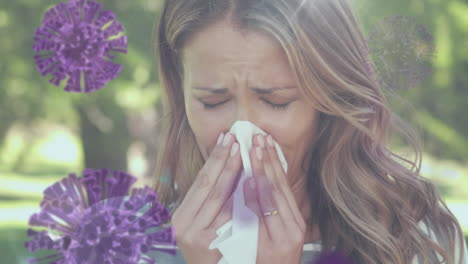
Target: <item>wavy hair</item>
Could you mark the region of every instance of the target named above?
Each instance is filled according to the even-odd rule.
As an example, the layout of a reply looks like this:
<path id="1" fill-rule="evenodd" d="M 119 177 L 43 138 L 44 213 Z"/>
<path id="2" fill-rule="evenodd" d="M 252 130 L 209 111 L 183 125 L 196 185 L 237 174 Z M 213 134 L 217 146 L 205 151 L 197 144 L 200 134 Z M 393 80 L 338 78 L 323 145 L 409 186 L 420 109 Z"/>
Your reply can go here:
<path id="1" fill-rule="evenodd" d="M 227 18 L 237 27 L 265 33 L 274 38 L 283 48 L 302 94 L 319 112 L 316 140 L 310 150 L 310 160 L 304 160 L 303 167 L 308 173 L 302 187 L 306 189 L 311 205 L 312 218 L 307 221 L 310 226 L 318 223 L 323 251 L 339 248 L 356 263 L 409 263 L 416 255 L 428 263 L 439 254 L 448 263 L 454 264 L 455 248 L 454 241 L 463 245 L 463 238 L 460 225 L 441 197 L 435 185 L 429 180 L 420 175 L 422 145 L 418 133 L 389 108 L 389 104 L 375 73 L 375 67 L 370 58 L 364 37 L 352 12 L 350 4 L 345 0 L 165 0 L 159 22 L 155 42 L 155 51 L 159 60 L 159 72 L 162 85 L 162 103 L 164 117 L 161 121 L 162 132 L 159 139 L 161 146 L 157 160 L 154 187 L 163 203 L 179 205 L 202 167 L 203 160 L 188 122 L 185 110 L 183 87 L 184 70 L 182 64 L 181 52 L 188 38 L 209 24 Z M 405 138 L 414 154 L 414 160 L 410 160 L 388 149 L 390 132 L 395 132 Z M 436 243 L 417 226 L 421 221 L 430 226 L 436 235 L 449 241 L 448 248 Z"/>

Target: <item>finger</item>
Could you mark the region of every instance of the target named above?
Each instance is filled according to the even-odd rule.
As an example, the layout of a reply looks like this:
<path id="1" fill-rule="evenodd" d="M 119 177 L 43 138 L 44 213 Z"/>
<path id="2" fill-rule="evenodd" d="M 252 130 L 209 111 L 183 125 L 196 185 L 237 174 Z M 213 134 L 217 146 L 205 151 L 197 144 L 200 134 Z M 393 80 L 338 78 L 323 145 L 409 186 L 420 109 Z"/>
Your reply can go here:
<path id="1" fill-rule="evenodd" d="M 285 198 L 280 186 L 276 179 L 277 177 L 273 168 L 272 163 L 270 156 L 270 154 L 266 149 L 264 156 L 263 163 L 266 171 L 272 175 L 273 180 L 272 184 L 273 188 L 272 195 L 273 200 L 277 207 L 278 213 L 279 211 L 279 216 L 284 224 L 284 230 L 280 230 L 277 228 L 270 230 L 270 233 L 273 233 L 273 237 L 281 239 L 284 241 L 286 237 L 281 234 L 285 233 L 289 236 L 299 237 L 303 235 L 301 231 L 302 231 L 297 224 L 295 218 L 289 205 Z M 280 242 L 282 240 L 276 240 L 276 242 Z"/>
<path id="2" fill-rule="evenodd" d="M 257 216 L 259 220 L 259 242 L 257 243 L 264 245 L 266 244 L 265 240 L 271 240 L 267 230 L 263 215 L 261 211 L 257 196 L 257 192 L 255 184 L 255 178 L 252 176 L 247 179 L 243 182 L 243 186 L 245 201 L 245 205 L 254 212 Z"/>
<path id="3" fill-rule="evenodd" d="M 275 240 L 275 242 L 286 241 L 288 237 L 291 238 L 291 242 L 295 241 L 299 238 L 304 236 L 305 230 L 302 230 L 298 224 L 286 199 L 277 180 L 276 181 L 277 176 L 273 176 L 273 184 L 272 182 L 273 190 L 272 195 L 274 202 L 278 209 L 280 219 L 281 218 L 283 223 L 285 223 L 284 230 L 279 230 L 276 228 L 270 231 L 273 235 L 274 238 L 279 238 L 282 240 Z M 270 173 L 275 174 L 272 164 L 269 151 L 265 151 L 264 160 L 264 166 L 267 171 L 273 171 Z M 287 234 L 287 236 L 282 236 L 281 232 Z M 275 234 L 277 231 L 279 234 Z"/>
<path id="4" fill-rule="evenodd" d="M 287 200 L 286 201 L 288 206 L 287 211 L 292 211 L 291 207 L 295 204 L 297 209 L 297 207 L 294 196 L 290 190 L 286 177 L 284 170 L 281 165 L 276 149 L 274 148 L 272 139 L 270 134 L 266 137 L 263 135 L 259 134 L 254 137 L 254 144 L 264 147 L 264 154 L 265 158 L 264 161 L 264 165 L 266 173 L 268 179 L 273 185 L 276 190 L 283 196 L 286 194 L 285 189 L 289 189 L 289 194 L 291 201 L 285 197 L 281 197 Z M 271 140 L 267 140 L 269 136 Z M 288 212 L 288 216 L 289 214 L 292 212 Z M 301 216 L 300 213 L 298 216 Z M 297 217 L 295 214 L 294 217 Z"/>
<path id="5" fill-rule="evenodd" d="M 275 185 L 279 186 L 287 202 L 297 224 L 303 231 L 307 227 L 303 217 L 301 212 L 298 206 L 288 181 L 287 180 L 287 176 L 282 166 L 279 158 L 278 153 L 275 148 L 273 142 L 271 135 L 268 135 L 266 139 L 266 149 L 269 155 L 271 161 L 271 165 L 275 172 L 275 181 L 278 183 Z"/>
<path id="6" fill-rule="evenodd" d="M 256 147 L 258 146 L 262 148 L 263 154 L 264 156 L 265 148 L 265 143 L 264 136 L 261 134 L 257 134 L 253 139 L 253 146 Z M 270 182 L 272 182 L 272 179 L 268 178 L 271 177 L 271 172 L 267 171 L 265 171 L 265 175 Z"/>
<path id="7" fill-rule="evenodd" d="M 217 143 L 211 153 L 205 164 L 198 174 L 193 184 L 185 196 L 183 201 L 174 213 L 173 217 L 177 217 L 179 219 L 194 219 L 200 208 L 206 199 L 209 193 L 215 184 L 226 164 L 233 139 L 233 137 L 223 133 L 218 139 Z"/>
<path id="8" fill-rule="evenodd" d="M 218 214 L 213 221 L 211 225 L 216 231 L 218 229 L 232 219 L 233 201 L 233 195 L 231 195 L 226 201 Z"/>
<path id="9" fill-rule="evenodd" d="M 259 218 L 263 218 L 263 214 L 261 211 L 260 205 L 257 198 L 257 193 L 255 185 L 255 179 L 254 175 L 250 175 L 252 176 L 248 178 L 244 181 L 244 191 L 245 205 L 253 211 Z M 261 134 L 256 134 L 252 139 L 252 147 L 250 151 L 250 153 L 254 153 L 255 154 L 254 150 L 255 152 L 256 147 L 261 146 L 258 141 L 258 136 Z M 252 174 L 256 174 L 260 173 L 257 168 L 253 162 L 254 157 L 250 156 L 250 157 L 252 169 Z"/>
<path id="10" fill-rule="evenodd" d="M 221 210 L 224 204 L 233 193 L 235 185 L 240 174 L 241 164 L 241 158 L 239 150 L 239 144 L 235 142 L 232 146 L 231 152 L 225 167 L 221 173 L 216 183 L 208 195 L 203 205 L 195 217 L 194 226 L 198 228 L 208 228 Z"/>
<path id="11" fill-rule="evenodd" d="M 254 148 L 251 154 L 252 168 L 253 176 L 255 180 L 255 184 L 258 202 L 260 206 L 261 217 L 262 217 L 265 223 L 266 228 L 269 235 L 270 239 L 277 241 L 283 237 L 285 237 L 285 227 L 281 217 L 278 216 L 278 214 L 269 216 L 264 216 L 264 213 L 268 212 L 272 212 L 275 210 L 279 211 L 275 202 L 273 198 L 273 186 L 268 180 L 266 176 L 265 168 L 263 162 L 263 152 L 262 147 L 259 146 Z"/>

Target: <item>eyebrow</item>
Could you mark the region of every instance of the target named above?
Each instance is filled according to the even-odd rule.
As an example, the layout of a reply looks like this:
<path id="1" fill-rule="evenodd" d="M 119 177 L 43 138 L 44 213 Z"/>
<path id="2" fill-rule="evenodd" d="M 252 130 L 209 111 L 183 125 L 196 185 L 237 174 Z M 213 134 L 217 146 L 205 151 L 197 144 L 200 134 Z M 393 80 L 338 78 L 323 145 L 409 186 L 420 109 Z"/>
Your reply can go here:
<path id="1" fill-rule="evenodd" d="M 281 90 L 289 90 L 297 88 L 296 86 L 282 86 L 282 87 L 262 88 L 255 87 L 249 88 L 252 90 L 260 94 L 270 94 L 276 91 Z M 210 92 L 216 94 L 223 94 L 227 93 L 228 89 L 226 88 L 216 88 L 200 87 L 196 87 L 193 89 L 197 90 L 201 90 Z"/>

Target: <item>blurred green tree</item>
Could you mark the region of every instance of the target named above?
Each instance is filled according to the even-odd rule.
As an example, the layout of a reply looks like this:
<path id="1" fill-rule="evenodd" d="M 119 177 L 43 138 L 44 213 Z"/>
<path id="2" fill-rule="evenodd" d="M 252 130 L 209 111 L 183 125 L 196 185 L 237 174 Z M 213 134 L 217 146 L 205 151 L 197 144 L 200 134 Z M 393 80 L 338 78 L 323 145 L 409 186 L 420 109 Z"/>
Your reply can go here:
<path id="1" fill-rule="evenodd" d="M 155 30 L 154 26 L 162 1 L 143 0 L 133 1 L 100 1 L 106 9 L 112 10 L 125 28 L 129 43 L 128 54 L 117 54 L 116 62 L 124 65 L 123 73 L 101 90 L 90 94 L 71 94 L 63 91 L 63 85 L 59 88 L 48 83 L 49 76 L 43 78 L 36 70 L 33 62 L 32 39 L 34 30 L 40 23 L 44 12 L 60 1 L 6 1 L 0 8 L 0 34 L 7 37 L 0 38 L 0 55 L 2 59 L 0 66 L 0 119 L 0 145 L 14 123 L 22 123 L 27 126 L 36 120 L 43 120 L 63 124 L 73 129 L 82 141 L 85 163 L 83 167 L 106 167 L 125 170 L 128 148 L 136 141 L 151 145 L 145 149 L 150 164 L 156 154 L 157 142 L 151 139 L 157 131 L 154 124 L 158 118 L 159 82 L 151 40 Z M 467 110 L 468 86 L 468 51 L 465 47 L 468 43 L 468 4 L 461 0 L 404 0 L 386 1 L 354 0 L 353 4 L 365 33 L 384 16 L 397 15 L 410 16 L 420 23 L 426 25 L 433 34 L 436 54 L 430 61 L 434 73 L 424 82 L 410 89 L 400 89 L 386 92 L 398 94 L 410 104 L 403 104 L 398 100 L 391 101 L 395 110 L 412 123 L 422 128 L 425 150 L 441 158 L 468 161 L 468 118 L 464 117 Z M 143 120 L 151 125 L 134 122 L 130 120 Z M 154 116 L 151 120 L 145 119 L 148 115 Z"/>
<path id="2" fill-rule="evenodd" d="M 124 66 L 120 75 L 100 90 L 89 94 L 74 94 L 63 91 L 66 81 L 62 81 L 60 87 L 56 87 L 49 83 L 50 75 L 44 77 L 36 70 L 33 58 L 34 54 L 32 47 L 34 30 L 40 25 L 45 11 L 61 1 L 13 1 L 2 3 L 0 10 L 0 34 L 7 37 L 0 38 L 0 55 L 2 59 L 0 66 L 0 83 L 3 88 L 0 91 L 0 146 L 4 142 L 7 131 L 16 123 L 22 123 L 27 127 L 37 120 L 44 120 L 65 125 L 72 128 L 81 139 L 85 163 L 82 167 L 116 169 L 127 170 L 127 152 L 130 145 L 139 135 L 131 132 L 136 131 L 149 136 L 148 130 L 144 133 L 133 126 L 140 126 L 146 129 L 155 129 L 144 124 L 133 123 L 130 128 L 129 120 L 145 113 L 150 109 L 157 109 L 158 91 L 158 81 L 151 46 L 151 37 L 155 20 L 160 6 L 159 1 L 140 0 L 136 1 L 115 1 L 105 0 L 100 2 L 105 10 L 112 10 L 125 29 L 129 45 L 128 54 L 116 53 L 116 62 Z M 15 169 L 21 171 L 22 162 L 19 162 Z"/>
<path id="3" fill-rule="evenodd" d="M 413 18 L 418 24 L 425 25 L 434 37 L 435 53 L 430 59 L 430 67 L 434 70 L 427 80 L 417 86 L 410 88 L 401 87 L 394 91 L 386 91 L 389 95 L 394 94 L 399 97 L 392 101 L 392 105 L 396 111 L 411 123 L 421 128 L 426 151 L 439 158 L 446 159 L 452 159 L 464 162 L 468 162 L 468 119 L 466 115 L 468 103 L 468 49 L 468 1 L 456 0 L 447 1 L 443 0 L 405 0 L 383 1 L 353 0 L 355 9 L 366 33 L 369 37 L 369 30 L 386 16 L 399 15 Z M 399 98 L 404 98 L 405 102 L 401 102 Z M 407 29 L 400 28 L 401 32 Z M 375 59 L 378 54 L 373 54 Z"/>

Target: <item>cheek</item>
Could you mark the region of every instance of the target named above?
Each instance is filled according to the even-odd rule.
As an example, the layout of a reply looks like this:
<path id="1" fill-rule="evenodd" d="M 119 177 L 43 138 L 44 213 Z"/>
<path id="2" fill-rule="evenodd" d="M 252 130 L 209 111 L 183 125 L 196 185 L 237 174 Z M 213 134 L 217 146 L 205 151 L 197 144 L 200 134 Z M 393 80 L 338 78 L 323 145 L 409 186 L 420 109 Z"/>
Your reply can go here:
<path id="1" fill-rule="evenodd" d="M 190 111 L 190 115 L 188 115 L 190 125 L 195 133 L 202 136 L 207 138 L 211 138 L 214 136 L 218 136 L 222 131 L 223 126 L 223 122 L 222 122 L 225 118 L 217 111 L 210 112 L 203 109 L 203 107 L 193 106 Z"/>
<path id="2" fill-rule="evenodd" d="M 218 116 L 211 114 L 207 114 L 204 110 L 192 105 L 192 106 L 187 113 L 188 122 L 195 136 L 196 140 L 204 159 L 206 159 L 209 154 L 214 147 L 218 138 L 219 134 L 223 131 L 224 126 L 221 122 L 223 119 Z"/>
<path id="3" fill-rule="evenodd" d="M 272 126 L 267 131 L 277 142 L 280 146 L 288 163 L 292 166 L 297 166 L 301 163 L 304 156 L 311 144 L 315 133 L 315 120 L 316 112 L 312 111 L 307 112 L 303 111 L 298 111 L 290 116 L 284 117 L 281 122 L 276 122 L 270 125 Z"/>
<path id="4" fill-rule="evenodd" d="M 302 112 L 300 108 L 296 108 L 291 111 L 286 111 L 281 114 L 271 114 L 270 117 L 265 120 L 264 126 L 267 133 L 271 134 L 274 139 L 278 142 L 282 148 L 290 148 L 295 147 L 300 144 L 304 137 L 310 130 L 313 120 L 309 117 L 308 119 L 306 113 Z"/>

